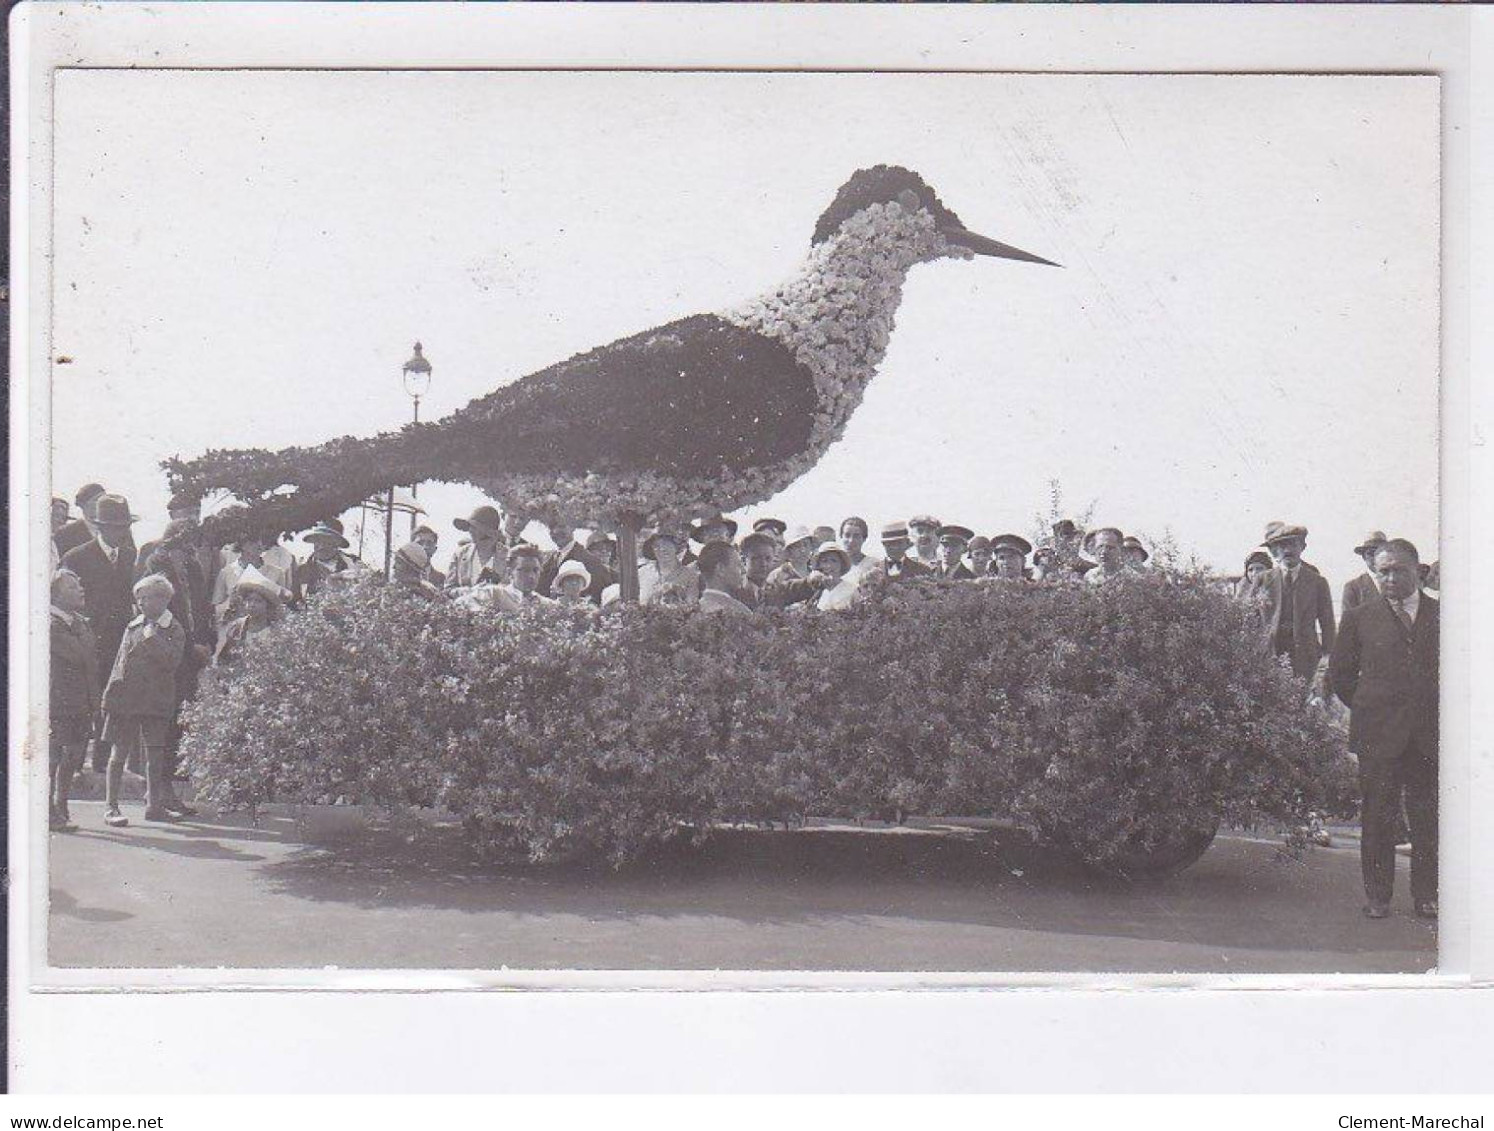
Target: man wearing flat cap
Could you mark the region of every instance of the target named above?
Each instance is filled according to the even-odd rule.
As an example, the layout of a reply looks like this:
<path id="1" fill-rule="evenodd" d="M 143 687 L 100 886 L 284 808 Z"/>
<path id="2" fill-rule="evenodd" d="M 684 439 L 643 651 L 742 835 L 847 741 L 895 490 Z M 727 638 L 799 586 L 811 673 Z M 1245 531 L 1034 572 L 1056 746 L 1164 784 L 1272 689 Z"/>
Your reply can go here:
<path id="1" fill-rule="evenodd" d="M 999 579 L 1009 581 L 1026 581 L 1026 555 L 1032 551 L 1032 546 L 1027 540 L 1016 534 L 1007 533 L 995 536 L 991 541 L 993 557 L 993 575 Z"/>
<path id="2" fill-rule="evenodd" d="M 1355 552 L 1365 563 L 1365 571 L 1344 584 L 1341 599 L 1342 612 L 1378 597 L 1380 592 L 1373 572 L 1375 555 L 1388 539 L 1383 531 L 1375 530 L 1366 534 L 1355 548 Z"/>
<path id="3" fill-rule="evenodd" d="M 1273 568 L 1262 576 L 1258 585 L 1263 642 L 1274 655 L 1289 657 L 1293 671 L 1300 679 L 1312 681 L 1321 661 L 1333 650 L 1336 628 L 1329 584 L 1317 569 L 1302 560 L 1308 532 L 1304 526 L 1272 521 L 1266 528 L 1263 544 L 1273 558 Z"/>
<path id="4" fill-rule="evenodd" d="M 948 580 L 973 580 L 975 575 L 963 560 L 970 542 L 974 535 L 969 528 L 956 524 L 946 524 L 938 530 L 938 540 L 940 555 L 938 574 L 941 578 Z"/>
<path id="5" fill-rule="evenodd" d="M 884 575 L 891 580 L 932 576 L 933 569 L 910 555 L 912 543 L 907 522 L 895 522 L 884 525 L 880 537 L 885 556 L 882 568 Z"/>
<path id="6" fill-rule="evenodd" d="M 445 581 L 445 589 L 457 595 L 478 585 L 502 583 L 507 580 L 506 545 L 502 531 L 503 520 L 495 506 L 483 505 L 474 509 L 468 517 L 453 520 L 454 528 L 469 534 L 471 541 L 459 546 L 452 558 Z"/>
<path id="7" fill-rule="evenodd" d="M 939 533 L 942 524 L 938 518 L 927 514 L 916 515 L 908 520 L 907 527 L 913 544 L 906 555 L 908 559 L 926 567 L 932 575 L 940 572 Z"/>

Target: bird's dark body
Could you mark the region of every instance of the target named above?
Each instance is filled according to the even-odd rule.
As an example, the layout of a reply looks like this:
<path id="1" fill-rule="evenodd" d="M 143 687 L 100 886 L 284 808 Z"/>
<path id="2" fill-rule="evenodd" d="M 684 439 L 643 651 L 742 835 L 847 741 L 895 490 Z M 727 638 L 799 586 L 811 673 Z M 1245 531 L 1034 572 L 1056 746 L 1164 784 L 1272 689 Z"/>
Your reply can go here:
<path id="1" fill-rule="evenodd" d="M 472 403 L 440 426 L 452 427 L 468 445 L 490 432 L 494 473 L 600 472 L 652 470 L 673 475 L 709 475 L 767 465 L 801 454 L 808 442 L 815 406 L 813 379 L 782 343 L 704 313 L 651 329 L 543 369 Z"/>
<path id="2" fill-rule="evenodd" d="M 227 490 L 249 503 L 208 519 L 208 533 L 229 540 L 249 531 L 267 533 L 298 528 L 382 493 L 390 483 L 413 484 L 434 480 L 498 484 L 506 477 L 594 472 L 603 475 L 651 471 L 679 477 L 706 477 L 776 464 L 802 454 L 809 442 L 816 405 L 813 378 L 782 343 L 707 313 L 656 327 L 537 371 L 474 401 L 447 418 L 368 438 L 341 438 L 316 447 L 289 448 L 273 455 L 249 451 L 212 451 L 193 461 L 168 463 L 176 489 L 201 491 Z M 271 494 L 289 485 L 300 489 L 292 494 Z"/>

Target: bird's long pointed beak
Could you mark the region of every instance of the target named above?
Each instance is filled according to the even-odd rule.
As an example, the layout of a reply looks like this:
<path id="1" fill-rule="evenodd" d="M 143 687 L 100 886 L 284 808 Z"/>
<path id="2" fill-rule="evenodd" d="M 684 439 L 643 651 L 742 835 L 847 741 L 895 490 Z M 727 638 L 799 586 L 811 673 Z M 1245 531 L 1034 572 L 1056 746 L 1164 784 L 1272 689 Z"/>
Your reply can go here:
<path id="1" fill-rule="evenodd" d="M 980 255 L 1004 258 L 1058 267 L 1062 265 L 962 228 L 946 228 L 943 233 L 949 242 L 968 249 Z"/>

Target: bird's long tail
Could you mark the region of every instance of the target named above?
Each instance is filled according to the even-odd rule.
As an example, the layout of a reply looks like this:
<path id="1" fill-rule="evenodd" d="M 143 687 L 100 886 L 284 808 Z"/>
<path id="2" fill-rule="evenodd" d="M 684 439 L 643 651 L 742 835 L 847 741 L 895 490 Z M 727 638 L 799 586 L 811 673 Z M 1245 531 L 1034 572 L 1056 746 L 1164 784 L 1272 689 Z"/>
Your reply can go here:
<path id="1" fill-rule="evenodd" d="M 226 543 L 250 534 L 273 538 L 284 532 L 303 530 L 388 490 L 393 485 L 410 485 L 445 476 L 439 471 L 446 430 L 441 423 L 410 425 L 400 431 L 364 438 L 345 437 L 312 447 L 292 447 L 273 452 L 260 449 L 213 450 L 191 460 L 172 458 L 163 463 L 172 492 L 189 498 L 208 499 L 225 492 L 236 501 L 205 518 L 196 536 Z"/>

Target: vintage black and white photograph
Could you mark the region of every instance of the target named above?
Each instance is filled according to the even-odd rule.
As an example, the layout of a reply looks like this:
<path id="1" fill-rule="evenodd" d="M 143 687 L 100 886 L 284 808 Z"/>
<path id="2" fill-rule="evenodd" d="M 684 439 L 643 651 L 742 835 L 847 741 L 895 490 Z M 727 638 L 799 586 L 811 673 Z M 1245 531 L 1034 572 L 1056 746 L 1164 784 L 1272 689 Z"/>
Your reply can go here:
<path id="1" fill-rule="evenodd" d="M 1415 75 L 62 70 L 54 77 L 49 440 L 51 547 L 45 774 L 26 783 L 46 821 L 45 965 L 57 971 L 371 970 L 1327 974 L 1421 974 L 1438 968 L 1439 415 L 1439 79 Z"/>

